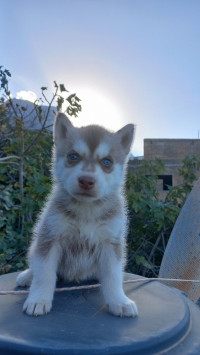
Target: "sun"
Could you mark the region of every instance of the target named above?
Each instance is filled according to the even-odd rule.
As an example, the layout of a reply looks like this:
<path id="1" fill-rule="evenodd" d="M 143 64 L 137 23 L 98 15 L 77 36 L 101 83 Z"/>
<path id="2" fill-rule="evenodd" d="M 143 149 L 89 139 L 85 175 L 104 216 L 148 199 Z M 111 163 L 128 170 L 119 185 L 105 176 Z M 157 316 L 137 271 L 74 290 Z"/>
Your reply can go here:
<path id="1" fill-rule="evenodd" d="M 97 124 L 109 129 L 115 131 L 121 128 L 124 124 L 124 118 L 122 112 L 122 110 L 116 100 L 112 97 L 100 92 L 97 90 L 93 90 L 87 87 L 83 87 L 76 91 L 77 96 L 81 99 L 82 111 L 77 118 L 73 118 L 73 122 L 77 127 L 93 124 Z"/>

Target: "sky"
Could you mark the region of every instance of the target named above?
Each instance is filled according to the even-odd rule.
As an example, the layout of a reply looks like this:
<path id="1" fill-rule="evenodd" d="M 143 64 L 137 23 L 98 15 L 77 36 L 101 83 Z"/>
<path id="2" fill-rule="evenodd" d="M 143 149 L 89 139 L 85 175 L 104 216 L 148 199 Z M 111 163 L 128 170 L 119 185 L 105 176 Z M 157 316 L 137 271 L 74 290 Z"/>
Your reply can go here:
<path id="1" fill-rule="evenodd" d="M 148 138 L 199 138 L 200 130 L 200 0 L 0 0 L 0 31 L 1 37 L 0 64 L 10 70 L 12 77 L 9 84 L 13 97 L 30 98 L 41 97 L 40 87 L 47 86 L 50 93 L 53 88 L 53 80 L 64 84 L 71 93 L 75 92 L 81 99 L 83 113 L 73 121 L 75 125 L 99 124 L 114 131 L 129 123 L 135 123 L 135 137 L 132 153 L 136 156 L 143 156 L 143 139 Z"/>

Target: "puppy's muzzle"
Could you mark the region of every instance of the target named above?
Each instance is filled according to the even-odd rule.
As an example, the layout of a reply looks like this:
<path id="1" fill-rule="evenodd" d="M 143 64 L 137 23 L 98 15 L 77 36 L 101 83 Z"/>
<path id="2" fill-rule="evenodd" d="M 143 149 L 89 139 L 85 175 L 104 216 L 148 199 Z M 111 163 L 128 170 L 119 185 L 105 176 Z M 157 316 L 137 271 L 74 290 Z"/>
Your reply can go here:
<path id="1" fill-rule="evenodd" d="M 93 189 L 95 185 L 96 181 L 94 177 L 90 176 L 81 176 L 81 178 L 80 176 L 78 180 L 79 186 L 80 188 L 87 191 Z"/>

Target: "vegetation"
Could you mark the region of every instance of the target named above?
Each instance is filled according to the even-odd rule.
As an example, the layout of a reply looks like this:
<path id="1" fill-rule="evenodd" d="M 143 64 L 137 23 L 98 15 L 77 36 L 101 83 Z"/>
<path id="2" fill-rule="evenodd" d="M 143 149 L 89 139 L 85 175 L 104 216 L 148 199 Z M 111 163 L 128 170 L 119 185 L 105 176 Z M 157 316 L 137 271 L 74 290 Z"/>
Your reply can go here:
<path id="1" fill-rule="evenodd" d="M 48 117 L 55 102 L 58 110 L 61 110 L 66 99 L 68 103 L 67 114 L 76 117 L 81 109 L 79 98 L 74 93 L 64 98 L 67 91 L 64 85 L 54 82 L 54 91 L 50 99 L 47 98 L 47 87 L 41 87 L 42 99 L 35 102 L 31 117 L 40 122 L 41 130 L 27 130 L 25 124 L 28 113 L 25 107 L 18 105 L 11 97 L 8 86 L 8 81 L 11 75 L 8 70 L 0 67 L 0 182 L 0 274 L 20 270 L 26 268 L 26 255 L 31 236 L 33 224 L 46 199 L 51 187 L 51 178 L 50 173 L 51 161 L 52 134 L 47 127 Z M 158 176 L 163 168 L 163 164 L 160 160 L 154 163 L 143 161 L 141 167 L 136 173 L 127 175 L 127 199 L 129 208 L 130 220 L 127 254 L 127 271 L 147 276 L 154 276 L 158 274 L 160 264 L 169 236 L 182 206 L 196 178 L 195 173 L 200 167 L 200 156 L 189 156 L 184 161 L 180 172 L 185 182 L 181 185 L 170 189 L 165 201 L 160 200 L 156 187 Z M 44 112 L 42 105 L 45 101 L 47 108 Z"/>
<path id="2" fill-rule="evenodd" d="M 200 168 L 200 155 L 188 155 L 183 161 L 183 166 L 178 170 L 183 179 L 182 185 L 172 187 L 168 185 L 169 191 L 165 200 L 160 199 L 157 188 L 158 176 L 163 171 L 163 162 L 157 159 L 155 162 L 143 161 L 139 170 L 134 174 L 129 174 L 127 180 L 127 195 L 130 219 L 127 254 L 127 271 L 149 277 L 155 277 L 159 274 L 159 269 L 166 246 L 174 225 L 182 207 L 188 195 L 192 188 L 194 182 L 197 178 L 196 173 Z"/>
<path id="3" fill-rule="evenodd" d="M 57 110 L 61 110 L 66 99 L 68 103 L 66 110 L 68 115 L 77 116 L 79 111 L 81 111 L 80 99 L 75 94 L 71 94 L 64 99 L 63 93 L 68 92 L 63 84 L 59 85 L 54 81 L 54 92 L 49 100 L 46 94 L 47 90 L 46 86 L 41 88 L 42 98 L 36 101 L 31 112 L 27 112 L 27 108 L 16 103 L 12 98 L 8 86 L 8 81 L 11 76 L 10 72 L 1 66 L 0 69 L 0 91 L 1 95 L 0 100 L 0 273 L 5 273 L 17 270 L 22 269 L 26 266 L 26 254 L 30 241 L 32 226 L 43 204 L 46 197 L 50 190 L 51 183 L 50 178 L 51 150 L 52 146 L 52 134 L 48 129 L 47 123 L 53 104 L 56 104 Z M 40 130 L 27 130 L 25 123 L 30 115 L 35 122 L 40 122 Z M 48 109 L 44 110 L 43 102 L 46 103 Z"/>

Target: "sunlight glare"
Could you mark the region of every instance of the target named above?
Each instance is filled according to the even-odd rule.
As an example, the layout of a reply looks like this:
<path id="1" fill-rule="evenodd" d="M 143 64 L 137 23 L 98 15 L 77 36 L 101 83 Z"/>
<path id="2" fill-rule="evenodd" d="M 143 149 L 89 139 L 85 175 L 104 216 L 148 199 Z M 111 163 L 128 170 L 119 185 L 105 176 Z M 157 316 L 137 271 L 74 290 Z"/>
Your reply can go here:
<path id="1" fill-rule="evenodd" d="M 97 91 L 87 88 L 80 88 L 77 92 L 77 96 L 81 99 L 82 111 L 77 118 L 73 118 L 74 125 L 79 127 L 88 125 L 93 124 L 101 125 L 110 130 L 115 131 L 121 128 L 124 124 L 124 118 L 121 110 L 117 102 L 107 96 Z"/>

